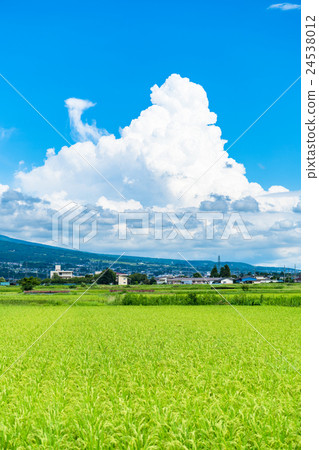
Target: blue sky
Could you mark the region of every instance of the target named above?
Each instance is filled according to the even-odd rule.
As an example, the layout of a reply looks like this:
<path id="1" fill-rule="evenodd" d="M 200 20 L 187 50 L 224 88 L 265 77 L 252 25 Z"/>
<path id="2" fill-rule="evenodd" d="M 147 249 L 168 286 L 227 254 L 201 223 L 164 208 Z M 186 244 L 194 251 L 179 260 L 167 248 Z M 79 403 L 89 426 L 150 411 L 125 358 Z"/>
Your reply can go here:
<path id="1" fill-rule="evenodd" d="M 222 1 L 152 1 L 85 2 L 81 1 L 29 2 L 5 2 L 2 6 L 0 24 L 2 72 L 66 137 L 70 138 L 69 121 L 63 100 L 70 97 L 89 99 L 98 105 L 85 116 L 96 119 L 97 125 L 116 134 L 150 104 L 149 89 L 154 83 L 161 85 L 171 73 L 178 73 L 203 86 L 207 93 L 211 109 L 217 114 L 223 137 L 230 143 L 266 109 L 300 74 L 299 52 L 300 48 L 300 11 L 269 10 L 270 1 Z M 231 155 L 245 165 L 249 179 L 260 183 L 266 188 L 280 183 L 290 189 L 298 189 L 300 184 L 299 154 L 300 150 L 300 82 L 231 149 Z M 64 142 L 4 82 L 0 79 L 0 127 L 14 130 L 9 139 L 0 140 L 0 174 L 2 183 L 10 183 L 22 159 L 28 168 L 43 161 L 46 149 L 51 147 L 60 148 Z"/>
<path id="2" fill-rule="evenodd" d="M 192 259 L 212 259 L 220 253 L 224 260 L 240 260 L 257 264 L 292 265 L 299 262 L 300 253 L 300 80 L 226 153 L 228 147 L 300 76 L 300 10 L 297 4 L 283 3 L 271 8 L 268 1 L 223 2 L 209 1 L 120 1 L 5 2 L 0 19 L 1 72 L 72 144 L 65 147 L 65 141 L 0 78 L 0 171 L 1 233 L 22 239 L 52 244 L 51 216 L 71 202 L 96 209 L 99 220 L 99 235 L 80 248 L 93 251 L 176 258 L 181 250 Z M 228 238 L 207 242 L 201 233 L 201 223 L 193 218 L 187 224 L 193 235 L 192 241 L 133 237 L 129 242 L 119 240 L 116 230 L 119 213 L 146 211 L 151 214 L 173 211 L 177 214 L 210 212 L 215 209 L 229 216 L 240 214 L 252 238 L 244 243 L 235 229 Z M 102 177 L 83 160 L 83 155 L 102 173 Z M 216 228 L 222 237 L 225 223 Z M 170 236 L 167 216 L 163 226 Z"/>

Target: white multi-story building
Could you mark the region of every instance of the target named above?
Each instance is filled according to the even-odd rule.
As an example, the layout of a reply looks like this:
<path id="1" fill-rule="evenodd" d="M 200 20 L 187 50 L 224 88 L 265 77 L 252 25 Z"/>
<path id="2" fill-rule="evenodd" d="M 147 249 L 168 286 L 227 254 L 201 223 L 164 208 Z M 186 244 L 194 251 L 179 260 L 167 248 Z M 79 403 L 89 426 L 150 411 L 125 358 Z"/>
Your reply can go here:
<path id="1" fill-rule="evenodd" d="M 129 275 L 125 274 L 118 273 L 117 276 L 117 281 L 118 285 L 128 285 L 128 276 Z"/>
<path id="2" fill-rule="evenodd" d="M 69 270 L 61 270 L 61 265 L 55 265 L 55 270 L 51 271 L 50 272 L 50 277 L 51 279 L 55 276 L 54 275 L 60 276 L 58 277 L 66 279 L 70 278 L 73 278 L 73 271 Z"/>

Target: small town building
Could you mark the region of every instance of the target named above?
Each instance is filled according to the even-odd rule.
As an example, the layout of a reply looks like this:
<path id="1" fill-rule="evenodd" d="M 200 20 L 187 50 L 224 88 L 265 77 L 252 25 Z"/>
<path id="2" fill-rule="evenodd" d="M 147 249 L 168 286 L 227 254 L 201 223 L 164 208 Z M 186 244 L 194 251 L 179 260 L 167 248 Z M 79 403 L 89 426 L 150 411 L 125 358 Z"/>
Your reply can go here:
<path id="1" fill-rule="evenodd" d="M 159 277 L 158 277 L 156 281 L 157 281 L 157 284 L 168 284 L 168 280 L 172 279 L 172 276 L 161 276 Z"/>
<path id="2" fill-rule="evenodd" d="M 219 277 L 165 277 L 161 277 L 157 279 L 157 284 L 170 284 L 174 285 L 178 284 L 185 285 L 196 285 L 201 284 L 199 285 L 208 284 L 220 284 L 223 279 Z M 225 284 L 230 283 L 228 284 L 232 283 L 232 279 L 224 279 L 226 280 L 230 280 L 223 283 Z"/>
<path id="3" fill-rule="evenodd" d="M 193 283 L 193 279 L 191 278 L 182 278 L 180 281 L 181 284 L 186 285 L 192 285 Z"/>
<path id="4" fill-rule="evenodd" d="M 117 273 L 116 276 L 116 280 L 118 285 L 128 285 L 128 276 L 127 274 Z"/>
<path id="5" fill-rule="evenodd" d="M 257 281 L 255 277 L 249 276 L 245 276 L 247 277 L 243 277 L 237 280 L 237 282 L 247 284 L 252 284 L 256 282 Z"/>
<path id="6" fill-rule="evenodd" d="M 194 277 L 195 278 L 191 278 L 192 282 L 192 284 L 209 284 L 208 278 L 204 278 Z"/>
<path id="7" fill-rule="evenodd" d="M 55 270 L 51 271 L 50 272 L 50 277 L 51 279 L 56 275 L 61 278 L 66 279 L 73 278 L 73 271 L 69 270 L 63 270 L 61 269 L 61 265 L 55 265 Z"/>
<path id="8" fill-rule="evenodd" d="M 256 277 L 256 282 L 254 282 L 258 284 L 263 283 L 269 283 L 273 281 L 270 278 L 262 276 L 256 276 L 255 279 Z"/>
<path id="9" fill-rule="evenodd" d="M 219 282 L 222 284 L 233 284 L 233 279 L 231 278 L 224 278 Z"/>
<path id="10" fill-rule="evenodd" d="M 271 278 L 260 276 L 245 276 L 240 278 L 239 278 L 234 282 L 239 283 L 253 284 L 270 283 L 274 281 L 270 279 Z"/>

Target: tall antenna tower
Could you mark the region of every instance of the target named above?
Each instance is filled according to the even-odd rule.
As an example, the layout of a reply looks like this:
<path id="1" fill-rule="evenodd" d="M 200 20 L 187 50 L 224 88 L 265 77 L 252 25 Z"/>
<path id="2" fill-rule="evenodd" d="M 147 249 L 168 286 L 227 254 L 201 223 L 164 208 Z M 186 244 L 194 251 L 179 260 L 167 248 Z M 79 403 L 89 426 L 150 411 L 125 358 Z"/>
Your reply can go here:
<path id="1" fill-rule="evenodd" d="M 218 271 L 220 271 L 221 264 L 220 255 L 218 255 Z"/>

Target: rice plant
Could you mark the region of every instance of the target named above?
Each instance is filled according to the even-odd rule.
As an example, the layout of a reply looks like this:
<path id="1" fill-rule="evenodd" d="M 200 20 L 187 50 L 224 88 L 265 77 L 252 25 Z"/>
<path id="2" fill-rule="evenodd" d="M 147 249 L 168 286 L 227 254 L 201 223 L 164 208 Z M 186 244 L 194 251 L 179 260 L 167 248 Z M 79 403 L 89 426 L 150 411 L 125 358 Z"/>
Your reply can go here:
<path id="1" fill-rule="evenodd" d="M 103 448 L 158 449 L 300 448 L 300 376 L 228 305 L 203 306 L 198 304 L 177 306 L 121 306 L 107 307 L 75 306 L 0 379 L 0 448 L 38 448 L 99 449 Z M 66 306 L 18 305 L 0 303 L 0 367 L 1 373 L 65 310 Z M 300 308 L 263 306 L 237 306 L 241 313 L 299 370 L 300 362 Z"/>

